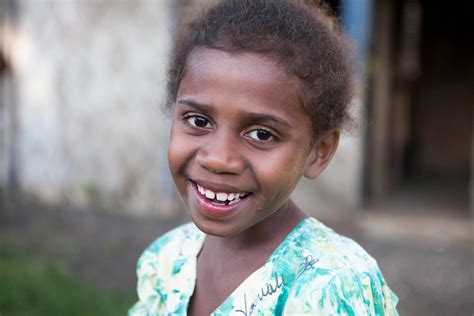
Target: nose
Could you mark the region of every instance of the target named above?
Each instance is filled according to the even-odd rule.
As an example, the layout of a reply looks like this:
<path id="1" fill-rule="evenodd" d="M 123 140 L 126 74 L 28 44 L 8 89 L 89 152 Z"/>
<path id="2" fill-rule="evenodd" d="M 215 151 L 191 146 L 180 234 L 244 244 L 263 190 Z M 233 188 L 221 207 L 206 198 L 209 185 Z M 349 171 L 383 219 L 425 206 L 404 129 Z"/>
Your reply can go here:
<path id="1" fill-rule="evenodd" d="M 243 158 L 231 138 L 224 135 L 218 136 L 217 135 L 201 146 L 196 156 L 197 163 L 202 167 L 213 173 L 240 174 L 245 170 L 245 163 Z"/>

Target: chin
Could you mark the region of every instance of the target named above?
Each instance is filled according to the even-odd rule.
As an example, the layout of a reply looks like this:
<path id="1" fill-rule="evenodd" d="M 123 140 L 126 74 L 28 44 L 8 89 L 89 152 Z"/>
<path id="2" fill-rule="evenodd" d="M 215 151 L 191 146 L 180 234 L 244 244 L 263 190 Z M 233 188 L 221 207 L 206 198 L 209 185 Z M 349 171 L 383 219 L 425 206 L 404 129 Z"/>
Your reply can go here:
<path id="1" fill-rule="evenodd" d="M 197 218 L 191 214 L 191 218 L 194 223 L 201 231 L 207 235 L 224 238 L 229 238 L 238 235 L 241 231 L 224 223 L 220 222 L 215 222 L 210 219 Z"/>

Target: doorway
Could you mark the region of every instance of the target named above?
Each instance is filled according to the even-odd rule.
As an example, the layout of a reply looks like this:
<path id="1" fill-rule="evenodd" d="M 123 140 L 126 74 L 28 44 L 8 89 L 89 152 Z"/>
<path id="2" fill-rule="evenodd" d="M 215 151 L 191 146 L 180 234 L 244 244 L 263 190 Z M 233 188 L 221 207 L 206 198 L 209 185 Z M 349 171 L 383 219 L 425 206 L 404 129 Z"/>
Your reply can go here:
<path id="1" fill-rule="evenodd" d="M 474 76 L 474 43 L 468 30 L 472 30 L 472 20 L 468 14 L 474 10 L 473 2 L 456 2 L 450 5 L 440 1 L 405 0 L 401 1 L 377 1 L 376 6 L 374 48 L 374 71 L 371 78 L 369 111 L 374 123 L 369 125 L 366 174 L 368 179 L 366 197 L 369 205 L 391 205 L 402 211 L 436 213 L 452 216 L 469 216 L 470 182 L 472 169 L 472 133 L 474 96 L 472 87 Z"/>

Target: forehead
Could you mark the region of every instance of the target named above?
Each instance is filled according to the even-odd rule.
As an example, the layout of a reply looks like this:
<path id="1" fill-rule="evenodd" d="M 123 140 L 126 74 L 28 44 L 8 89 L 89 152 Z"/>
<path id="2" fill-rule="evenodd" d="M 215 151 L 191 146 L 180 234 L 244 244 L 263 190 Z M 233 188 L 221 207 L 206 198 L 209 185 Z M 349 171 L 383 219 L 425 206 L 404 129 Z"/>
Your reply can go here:
<path id="1" fill-rule="evenodd" d="M 193 50 L 189 55 L 186 66 L 186 70 L 197 71 L 202 71 L 202 68 L 208 68 L 215 64 L 219 64 L 220 67 L 224 67 L 227 71 L 231 71 L 228 75 L 245 72 L 248 70 L 253 76 L 257 70 L 258 72 L 256 78 L 261 79 L 265 79 L 265 75 L 269 74 L 273 75 L 271 77 L 279 81 L 289 81 L 293 79 L 285 73 L 283 67 L 277 63 L 277 59 L 269 55 L 260 54 L 249 52 L 232 52 L 216 49 L 202 47 Z M 250 69 L 246 68 L 250 65 Z"/>
<path id="2" fill-rule="evenodd" d="M 178 90 L 178 98 L 183 96 L 200 99 L 196 101 L 214 106 L 225 104 L 228 109 L 235 107 L 242 108 L 251 107 L 253 111 L 270 111 L 285 116 L 292 116 L 287 119 L 303 120 L 306 116 L 303 111 L 301 100 L 298 93 L 299 81 L 295 76 L 288 75 L 275 59 L 260 54 L 227 52 L 214 49 L 201 48 L 193 52 L 188 59 L 184 75 Z"/>

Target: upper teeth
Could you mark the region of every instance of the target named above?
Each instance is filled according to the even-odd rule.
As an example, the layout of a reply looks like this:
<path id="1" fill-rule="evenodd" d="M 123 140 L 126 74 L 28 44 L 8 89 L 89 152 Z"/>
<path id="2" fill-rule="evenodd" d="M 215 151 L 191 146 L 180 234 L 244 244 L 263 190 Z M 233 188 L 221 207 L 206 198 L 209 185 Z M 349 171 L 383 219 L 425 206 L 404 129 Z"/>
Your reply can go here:
<path id="1" fill-rule="evenodd" d="M 216 192 L 212 191 L 208 189 L 206 189 L 201 186 L 197 184 L 198 191 L 207 198 L 209 199 L 213 199 L 215 198 L 219 201 L 223 202 L 228 200 L 229 201 L 233 201 L 231 200 L 237 199 L 245 195 L 247 193 L 236 193 Z"/>

